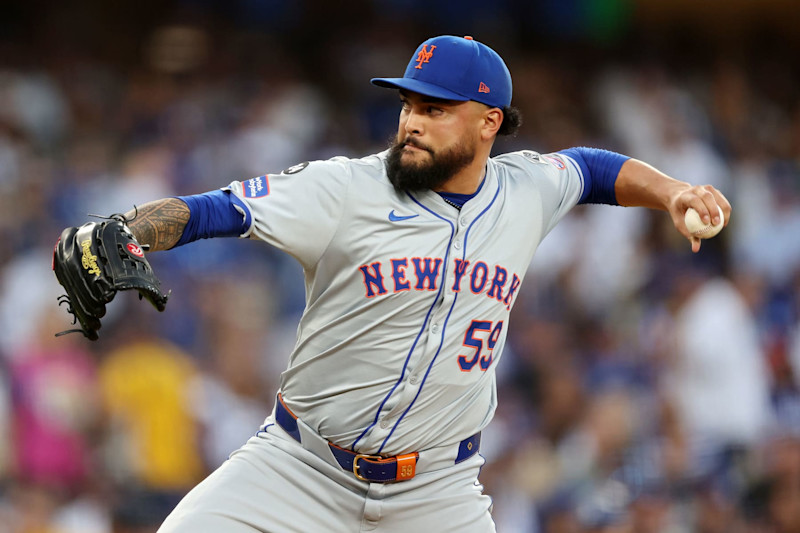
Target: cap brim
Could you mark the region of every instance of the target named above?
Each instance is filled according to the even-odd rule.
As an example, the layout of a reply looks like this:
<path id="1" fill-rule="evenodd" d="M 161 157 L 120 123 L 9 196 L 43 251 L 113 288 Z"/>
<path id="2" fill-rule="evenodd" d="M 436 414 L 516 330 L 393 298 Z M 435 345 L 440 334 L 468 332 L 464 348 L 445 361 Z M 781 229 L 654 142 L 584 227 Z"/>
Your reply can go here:
<path id="1" fill-rule="evenodd" d="M 446 100 L 465 101 L 470 100 L 470 98 L 430 83 L 410 78 L 374 78 L 370 80 L 373 85 L 386 88 L 403 89 L 427 96 Z"/>

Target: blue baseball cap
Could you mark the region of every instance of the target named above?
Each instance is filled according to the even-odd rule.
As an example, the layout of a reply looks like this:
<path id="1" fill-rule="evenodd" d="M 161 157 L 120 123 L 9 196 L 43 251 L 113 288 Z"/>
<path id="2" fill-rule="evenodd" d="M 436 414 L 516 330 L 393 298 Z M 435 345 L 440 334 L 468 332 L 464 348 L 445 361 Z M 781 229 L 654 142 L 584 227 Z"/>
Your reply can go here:
<path id="1" fill-rule="evenodd" d="M 494 107 L 503 108 L 510 105 L 512 96 L 512 83 L 510 73 L 502 58 L 492 49 L 468 36 L 463 37 L 451 36 L 439 36 L 427 40 L 420 45 L 411 59 L 402 78 L 372 78 L 371 83 L 377 86 L 388 88 L 404 89 L 427 96 L 450 100 L 462 101 L 473 100 Z"/>

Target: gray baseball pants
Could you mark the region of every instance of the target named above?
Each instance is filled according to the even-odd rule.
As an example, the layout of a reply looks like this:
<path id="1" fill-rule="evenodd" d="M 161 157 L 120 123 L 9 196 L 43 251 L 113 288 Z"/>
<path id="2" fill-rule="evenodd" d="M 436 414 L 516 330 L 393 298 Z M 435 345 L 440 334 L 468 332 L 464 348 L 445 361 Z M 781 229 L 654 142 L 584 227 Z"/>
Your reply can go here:
<path id="1" fill-rule="evenodd" d="M 491 498 L 483 493 L 477 477 L 484 460 L 478 453 L 458 464 L 452 464 L 456 454 L 455 446 L 421 452 L 415 478 L 393 483 L 372 483 L 361 481 L 338 465 L 323 440 L 305 425 L 301 425 L 303 446 L 277 425 L 272 424 L 232 454 L 227 461 L 186 495 L 159 529 L 159 533 L 213 533 L 297 532 L 302 533 L 333 532 L 366 532 L 407 533 L 411 531 L 478 533 L 495 532 L 495 527 L 491 515 Z"/>

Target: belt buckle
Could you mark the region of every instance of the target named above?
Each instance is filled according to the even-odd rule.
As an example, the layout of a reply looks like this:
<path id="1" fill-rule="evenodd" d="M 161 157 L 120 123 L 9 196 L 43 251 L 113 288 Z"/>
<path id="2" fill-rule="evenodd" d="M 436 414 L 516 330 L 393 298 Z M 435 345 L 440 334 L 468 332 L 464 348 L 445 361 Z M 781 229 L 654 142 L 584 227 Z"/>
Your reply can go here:
<path id="1" fill-rule="evenodd" d="M 382 459 L 382 457 L 378 455 L 361 454 L 357 454 L 353 461 L 353 472 L 357 479 L 368 482 L 371 481 L 359 474 L 359 467 L 358 463 L 359 459 L 378 460 Z"/>

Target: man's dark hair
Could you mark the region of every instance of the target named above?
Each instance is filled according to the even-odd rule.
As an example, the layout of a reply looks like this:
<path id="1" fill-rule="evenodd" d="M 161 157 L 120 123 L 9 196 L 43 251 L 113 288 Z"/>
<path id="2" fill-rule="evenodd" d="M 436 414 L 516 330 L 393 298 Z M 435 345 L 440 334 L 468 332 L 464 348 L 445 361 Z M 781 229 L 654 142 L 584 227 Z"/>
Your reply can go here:
<path id="1" fill-rule="evenodd" d="M 518 108 L 511 106 L 507 106 L 502 109 L 504 117 L 497 134 L 499 136 L 508 136 L 515 135 L 519 129 L 522 123 L 522 116 L 521 112 Z"/>

